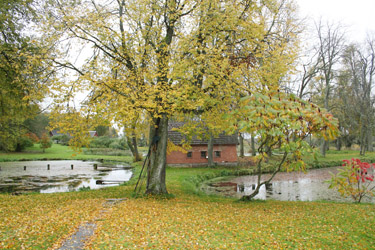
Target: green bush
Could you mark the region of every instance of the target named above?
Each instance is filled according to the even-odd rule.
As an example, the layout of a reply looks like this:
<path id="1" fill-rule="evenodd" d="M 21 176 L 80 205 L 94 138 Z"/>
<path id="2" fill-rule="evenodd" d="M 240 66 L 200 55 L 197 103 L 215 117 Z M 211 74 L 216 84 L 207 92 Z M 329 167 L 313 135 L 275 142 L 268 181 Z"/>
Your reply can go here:
<path id="1" fill-rule="evenodd" d="M 69 144 L 70 138 L 68 135 L 56 135 L 51 137 L 51 140 L 57 144 L 64 145 L 62 146 L 67 146 Z"/>
<path id="2" fill-rule="evenodd" d="M 102 137 L 97 137 L 92 140 L 90 144 L 90 148 L 108 148 L 124 150 L 127 149 L 127 144 L 125 139 L 123 138 L 111 138 L 107 136 L 100 136 Z"/>
<path id="3" fill-rule="evenodd" d="M 32 141 L 29 137 L 23 136 L 18 139 L 15 151 L 17 152 L 21 152 L 22 151 L 26 148 L 28 147 L 32 147 L 33 146 L 33 142 Z"/>
<path id="4" fill-rule="evenodd" d="M 92 140 L 90 144 L 90 148 L 108 148 L 112 141 L 110 140 L 112 139 L 107 136 L 100 136 L 102 137 L 97 137 Z"/>
<path id="5" fill-rule="evenodd" d="M 115 149 L 107 148 L 86 148 L 82 150 L 85 155 L 99 155 L 116 156 L 131 156 L 131 152 L 124 150 Z"/>
<path id="6" fill-rule="evenodd" d="M 112 139 L 112 141 L 110 145 L 109 146 L 110 148 L 123 150 L 128 149 L 128 148 L 125 138 L 115 138 L 117 139 Z"/>

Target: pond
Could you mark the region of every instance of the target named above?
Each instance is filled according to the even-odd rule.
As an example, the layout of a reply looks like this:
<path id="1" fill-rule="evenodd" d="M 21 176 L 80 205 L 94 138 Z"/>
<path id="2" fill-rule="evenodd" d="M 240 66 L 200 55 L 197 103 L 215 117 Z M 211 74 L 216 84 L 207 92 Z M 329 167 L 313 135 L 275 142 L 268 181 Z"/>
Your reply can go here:
<path id="1" fill-rule="evenodd" d="M 307 173 L 299 172 L 283 172 L 277 174 L 269 185 L 263 185 L 255 199 L 268 200 L 266 199 L 286 201 L 317 201 L 322 200 L 327 201 L 352 202 L 351 198 L 342 198 L 337 191 L 333 189 L 328 189 L 329 185 L 326 180 L 331 179 L 331 173 L 336 175 L 339 167 L 332 167 L 330 168 L 326 168 L 309 170 Z M 212 193 L 227 196 L 240 198 L 244 195 L 250 195 L 255 190 L 257 181 L 257 176 L 244 176 L 222 181 L 212 181 L 203 186 L 203 190 L 208 193 Z M 375 202 L 374 198 L 370 199 L 368 198 L 363 200 L 363 202 Z M 268 179 L 270 175 L 267 174 L 262 176 L 262 181 Z"/>
<path id="2" fill-rule="evenodd" d="M 133 174 L 130 166 L 125 164 L 105 163 L 90 161 L 77 161 L 65 160 L 63 161 L 32 161 L 10 162 L 4 162 L 0 163 L 0 192 L 20 193 L 33 192 L 47 193 L 75 191 L 82 189 L 96 189 L 105 187 L 118 185 L 129 180 Z"/>

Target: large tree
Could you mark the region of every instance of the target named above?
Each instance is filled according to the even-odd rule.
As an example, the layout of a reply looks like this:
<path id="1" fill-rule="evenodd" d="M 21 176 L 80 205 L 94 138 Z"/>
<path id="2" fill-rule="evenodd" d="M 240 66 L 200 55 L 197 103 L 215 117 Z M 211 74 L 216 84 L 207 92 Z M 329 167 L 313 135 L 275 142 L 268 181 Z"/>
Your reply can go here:
<path id="1" fill-rule="evenodd" d="M 56 82 L 56 88 L 66 93 L 60 96 L 60 102 L 67 105 L 59 105 L 54 115 L 63 114 L 67 119 L 56 119 L 56 125 L 67 132 L 77 134 L 81 141 L 88 127 L 101 120 L 126 124 L 145 112 L 150 122 L 150 139 L 149 162 L 146 193 L 155 194 L 167 193 L 165 182 L 168 119 L 172 116 L 181 113 L 193 116 L 197 115 L 220 114 L 234 108 L 230 105 L 243 91 L 243 72 L 250 68 L 258 68 L 250 73 L 259 80 L 259 85 L 268 81 L 276 82 L 289 68 L 295 44 L 293 22 L 287 18 L 294 10 L 289 0 L 248 1 L 242 0 L 229 1 L 203 0 L 199 1 L 187 0 L 140 1 L 136 0 L 98 1 L 57 1 L 47 9 L 51 10 L 46 19 L 45 33 L 49 38 L 63 41 L 53 61 L 56 66 L 73 70 L 76 74 L 76 80 L 72 76 L 64 81 Z M 92 53 L 84 63 L 76 64 L 68 57 L 58 56 L 72 50 L 82 44 Z M 89 95 L 80 106 L 73 106 L 73 93 L 79 89 L 89 91 Z"/>
<path id="2" fill-rule="evenodd" d="M 329 104 L 331 99 L 335 81 L 337 74 L 337 66 L 341 58 L 341 54 L 344 48 L 345 42 L 344 31 L 343 27 L 339 24 L 333 24 L 328 22 L 324 25 L 321 19 L 315 26 L 317 34 L 318 42 L 315 49 L 319 57 L 317 57 L 321 79 L 321 87 L 323 107 L 329 111 L 331 111 L 331 108 Z M 324 157 L 328 146 L 328 141 L 324 139 L 321 148 L 321 152 Z"/>
<path id="3" fill-rule="evenodd" d="M 374 117 L 374 102 L 375 100 L 373 94 L 375 71 L 375 42 L 374 38 L 369 36 L 363 45 L 358 44 L 354 44 L 347 46 L 343 55 L 343 63 L 344 67 L 342 73 L 342 79 L 346 92 L 345 98 L 348 100 L 345 111 L 346 117 L 351 116 L 352 124 L 354 121 L 357 128 L 360 145 L 360 154 L 364 155 L 367 149 L 368 150 L 372 151 L 373 133 L 375 124 Z"/>
<path id="4" fill-rule="evenodd" d="M 15 150 L 20 139 L 27 131 L 24 125 L 24 121 L 28 118 L 34 117 L 39 110 L 39 105 L 46 92 L 44 81 L 41 77 L 43 69 L 42 60 L 43 51 L 31 35 L 27 33 L 26 27 L 31 25 L 35 20 L 35 8 L 32 0 L 23 1 L 19 0 L 5 0 L 0 2 L 0 94 L 0 148 L 4 150 Z"/>

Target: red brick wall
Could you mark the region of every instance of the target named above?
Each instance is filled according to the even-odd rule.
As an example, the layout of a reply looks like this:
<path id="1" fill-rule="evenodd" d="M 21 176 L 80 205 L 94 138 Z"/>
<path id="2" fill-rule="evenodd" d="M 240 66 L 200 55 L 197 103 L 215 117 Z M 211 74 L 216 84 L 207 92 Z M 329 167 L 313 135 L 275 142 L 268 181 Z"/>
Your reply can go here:
<path id="1" fill-rule="evenodd" d="M 189 151 L 192 152 L 192 157 L 190 158 L 187 157 L 187 153 L 183 153 L 179 151 L 174 151 L 167 155 L 167 164 L 201 164 L 208 163 L 208 158 L 201 158 L 201 151 L 207 151 L 207 145 L 193 145 Z M 213 158 L 215 163 L 237 162 L 237 156 L 236 145 L 214 145 L 214 156 Z M 220 151 L 221 156 L 216 158 L 215 151 Z"/>

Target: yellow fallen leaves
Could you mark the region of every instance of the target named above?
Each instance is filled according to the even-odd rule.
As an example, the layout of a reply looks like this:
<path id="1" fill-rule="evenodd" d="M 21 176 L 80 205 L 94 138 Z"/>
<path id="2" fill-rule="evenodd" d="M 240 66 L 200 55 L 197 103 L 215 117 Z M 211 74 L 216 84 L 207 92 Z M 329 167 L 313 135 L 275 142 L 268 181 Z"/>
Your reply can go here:
<path id="1" fill-rule="evenodd" d="M 137 199 L 130 198 L 110 207 L 103 207 L 106 198 L 119 196 L 130 191 L 132 186 L 117 187 L 107 190 L 49 195 L 41 194 L 18 196 L 0 195 L 0 249 L 48 249 L 59 247 L 61 242 L 74 232 L 78 226 L 92 220 L 98 225 L 95 234 L 86 245 L 86 249 L 287 249 L 369 249 L 373 248 L 375 213 L 374 205 L 367 205 L 303 202 L 281 202 L 275 201 L 244 203 L 222 198 L 201 197 L 184 193 L 176 181 L 169 184 L 169 189 L 178 198 L 168 199 L 141 198 Z M 196 169 L 188 169 L 185 173 Z"/>
<path id="2" fill-rule="evenodd" d="M 42 194 L 24 195 L 20 196 L 0 195 L 0 249 L 46 249 L 53 246 L 73 232 L 81 224 L 86 221 L 92 220 L 100 211 L 103 201 L 99 199 L 78 199 L 66 194 L 55 194 L 51 195 Z"/>
<path id="3" fill-rule="evenodd" d="M 373 206 L 356 206 L 349 204 L 332 204 L 293 202 L 267 202 L 245 203 L 203 201 L 198 199 L 186 201 L 179 199 L 165 200 L 143 199 L 130 199 L 120 204 L 99 223 L 99 228 L 89 247 L 96 249 L 282 249 L 287 248 L 308 249 L 331 248 L 361 248 L 359 244 L 363 246 L 371 246 L 367 239 L 373 232 L 368 231 L 375 219 L 371 218 L 359 227 L 353 228 L 350 216 L 356 220 L 361 219 L 361 213 L 368 209 L 373 209 Z"/>

